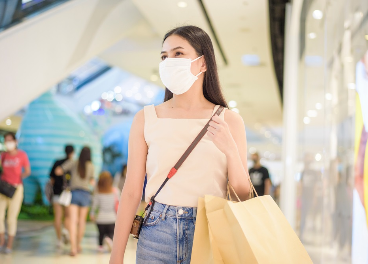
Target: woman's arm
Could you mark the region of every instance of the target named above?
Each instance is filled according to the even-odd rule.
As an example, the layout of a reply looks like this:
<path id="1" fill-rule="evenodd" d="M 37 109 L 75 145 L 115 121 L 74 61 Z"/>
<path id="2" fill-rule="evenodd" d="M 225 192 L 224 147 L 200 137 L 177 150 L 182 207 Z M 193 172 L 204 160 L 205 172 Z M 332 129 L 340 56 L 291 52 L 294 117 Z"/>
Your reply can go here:
<path id="1" fill-rule="evenodd" d="M 25 178 L 31 175 L 31 170 L 30 166 L 26 166 L 25 168 L 24 166 L 24 171 L 21 175 L 21 178 Z"/>
<path id="2" fill-rule="evenodd" d="M 73 160 L 69 160 L 65 161 L 61 166 L 56 167 L 55 172 L 54 172 L 56 176 L 62 176 L 65 174 L 63 173 L 72 169 L 72 168 L 75 163 Z"/>
<path id="3" fill-rule="evenodd" d="M 217 116 L 214 116 L 208 129 L 208 134 L 214 143 L 227 157 L 228 169 L 228 176 L 230 184 L 234 189 L 241 200 L 246 200 L 248 197 L 250 188 L 247 161 L 247 145 L 245 128 L 243 120 L 240 115 L 232 111 L 226 111 L 224 120 Z"/>
<path id="4" fill-rule="evenodd" d="M 126 179 L 120 200 L 114 234 L 113 247 L 110 259 L 110 264 L 122 264 L 127 243 L 130 232 L 135 215 L 141 199 L 145 173 L 146 173 L 145 168 L 148 148 L 144 138 L 144 113 L 141 109 L 134 118 L 130 132 L 129 141 L 128 162 Z"/>

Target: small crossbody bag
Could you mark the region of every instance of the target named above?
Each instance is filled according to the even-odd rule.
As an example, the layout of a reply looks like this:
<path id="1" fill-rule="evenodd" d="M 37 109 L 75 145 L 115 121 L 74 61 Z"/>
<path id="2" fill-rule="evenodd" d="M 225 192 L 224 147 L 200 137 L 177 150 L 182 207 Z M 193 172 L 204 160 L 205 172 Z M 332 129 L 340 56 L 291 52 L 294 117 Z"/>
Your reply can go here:
<path id="1" fill-rule="evenodd" d="M 220 106 L 215 113 L 200 132 L 184 153 L 180 158 L 173 168 L 171 169 L 166 178 L 155 194 L 150 199 L 150 201 L 146 207 L 142 215 L 136 215 L 130 232 L 134 238 L 139 239 L 139 235 L 142 227 L 146 222 L 150 215 L 155 202 L 155 198 L 159 193 L 168 181 L 168 180 L 174 176 L 177 171 L 193 150 L 206 133 L 209 126 L 210 121 L 211 121 L 213 116 L 220 115 L 224 108 L 223 106 Z M 146 217 L 144 218 L 145 213 Z"/>

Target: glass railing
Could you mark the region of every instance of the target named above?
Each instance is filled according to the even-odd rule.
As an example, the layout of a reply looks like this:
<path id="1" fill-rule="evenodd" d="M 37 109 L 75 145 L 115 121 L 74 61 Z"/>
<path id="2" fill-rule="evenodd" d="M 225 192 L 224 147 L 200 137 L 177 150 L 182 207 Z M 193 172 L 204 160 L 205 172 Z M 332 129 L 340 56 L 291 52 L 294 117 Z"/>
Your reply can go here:
<path id="1" fill-rule="evenodd" d="M 38 15 L 39 14 L 57 6 L 70 0 L 0 0 L 0 32 L 9 28 L 23 21 L 27 18 Z"/>

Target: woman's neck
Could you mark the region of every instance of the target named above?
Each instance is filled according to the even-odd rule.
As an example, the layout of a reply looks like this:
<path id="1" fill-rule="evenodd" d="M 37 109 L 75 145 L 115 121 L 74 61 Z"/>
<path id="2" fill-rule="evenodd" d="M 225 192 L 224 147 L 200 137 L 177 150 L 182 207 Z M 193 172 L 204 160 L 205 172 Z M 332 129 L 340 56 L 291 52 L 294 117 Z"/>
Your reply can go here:
<path id="1" fill-rule="evenodd" d="M 9 151 L 7 152 L 11 155 L 16 155 L 17 153 L 17 149 L 15 149 L 11 151 Z"/>
<path id="2" fill-rule="evenodd" d="M 191 109 L 202 108 L 212 104 L 204 97 L 203 92 L 203 86 L 202 88 L 203 80 L 202 82 L 198 82 L 198 84 L 194 83 L 192 87 L 185 93 L 180 95 L 175 95 L 174 93 L 170 106 L 173 108 L 179 108 L 189 110 Z"/>

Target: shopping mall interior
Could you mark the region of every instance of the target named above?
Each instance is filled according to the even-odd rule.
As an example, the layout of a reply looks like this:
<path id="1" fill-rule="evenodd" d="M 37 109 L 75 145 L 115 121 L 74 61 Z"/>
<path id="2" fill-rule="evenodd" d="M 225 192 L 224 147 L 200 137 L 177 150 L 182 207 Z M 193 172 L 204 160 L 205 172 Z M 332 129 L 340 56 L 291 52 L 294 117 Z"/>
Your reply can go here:
<path id="1" fill-rule="evenodd" d="M 268 191 L 301 241 L 313 263 L 328 264 L 368 264 L 368 156 L 364 154 L 368 149 L 368 0 L 133 0 L 0 0 L 0 154 L 9 152 L 5 137 L 12 131 L 16 136 L 18 149 L 24 151 L 28 156 L 31 172 L 23 181 L 24 196 L 18 217 L 17 230 L 12 251 L 0 253 L 0 263 L 108 263 L 110 258 L 109 248 L 98 249 L 98 231 L 94 222 L 88 217 L 82 244 L 83 251 L 75 257 L 69 256 L 69 244 L 60 245 L 54 230 L 54 211 L 47 192 L 51 170 L 55 161 L 64 157 L 64 148 L 68 143 L 74 146 L 76 159 L 84 146 L 89 146 L 96 181 L 101 171 L 108 171 L 114 179 L 114 184 L 123 178 L 128 161 L 128 142 L 134 115 L 148 105 L 159 105 L 164 101 L 165 87 L 160 77 L 159 65 L 164 36 L 171 29 L 180 26 L 193 25 L 205 30 L 212 40 L 221 86 L 229 109 L 239 114 L 244 120 L 247 142 L 248 168 L 255 166 L 253 157 L 257 152 L 261 164 L 268 169 L 271 185 Z M 123 263 L 135 263 L 137 240 L 129 237 Z"/>

